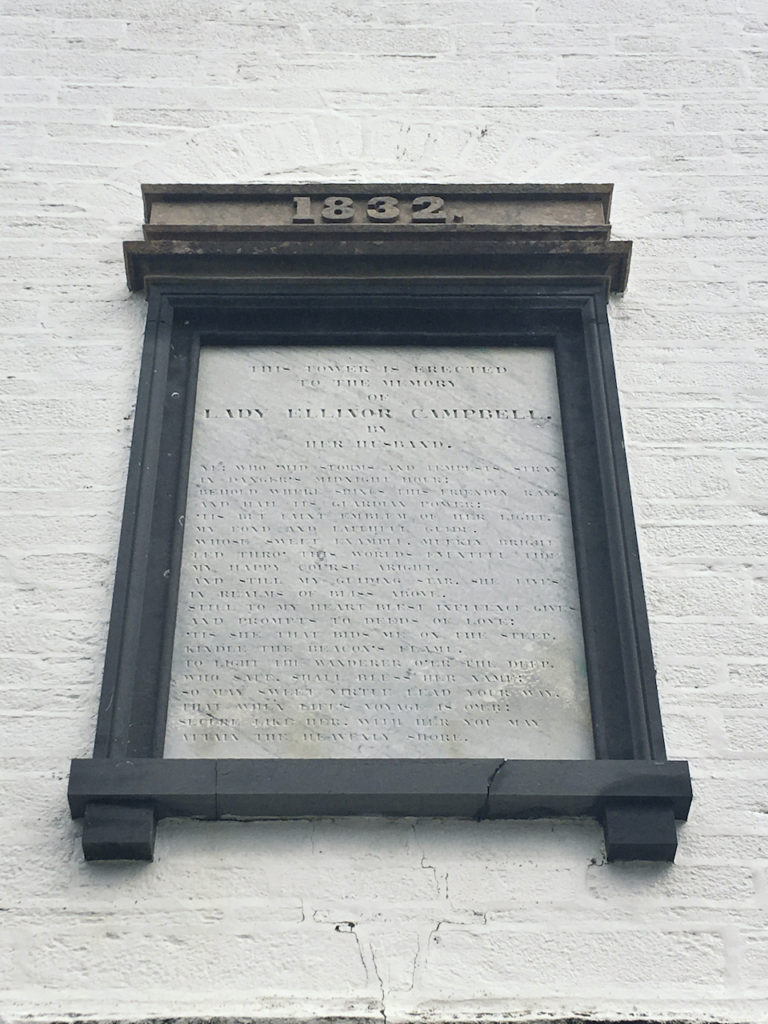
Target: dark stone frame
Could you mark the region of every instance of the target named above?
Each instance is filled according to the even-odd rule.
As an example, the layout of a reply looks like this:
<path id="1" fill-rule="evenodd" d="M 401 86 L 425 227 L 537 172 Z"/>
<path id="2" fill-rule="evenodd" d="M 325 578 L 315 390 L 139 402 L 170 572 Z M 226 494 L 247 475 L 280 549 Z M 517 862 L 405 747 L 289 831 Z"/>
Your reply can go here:
<path id="1" fill-rule="evenodd" d="M 149 308 L 102 692 L 93 758 L 73 760 L 68 794 L 73 817 L 84 817 L 83 848 L 87 859 L 152 859 L 157 817 L 282 818 L 331 815 L 449 816 L 475 819 L 592 816 L 603 823 L 608 859 L 673 860 L 677 844 L 675 818 L 686 819 L 692 795 L 687 763 L 666 760 L 622 435 L 603 283 L 525 285 L 457 277 L 450 280 L 266 280 L 148 283 Z M 553 345 L 555 350 L 596 755 L 595 760 L 409 759 L 166 759 L 162 757 L 176 609 L 199 345 L 257 344 L 259 340 L 332 344 L 353 337 L 357 343 Z"/>

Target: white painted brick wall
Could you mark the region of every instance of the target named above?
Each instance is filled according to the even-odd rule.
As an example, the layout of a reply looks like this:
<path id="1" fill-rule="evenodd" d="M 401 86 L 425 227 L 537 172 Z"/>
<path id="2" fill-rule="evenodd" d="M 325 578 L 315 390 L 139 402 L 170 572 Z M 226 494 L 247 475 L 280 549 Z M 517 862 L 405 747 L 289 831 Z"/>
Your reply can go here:
<path id="1" fill-rule="evenodd" d="M 0 1006 L 11 1021 L 223 1015 L 242 1018 L 338 1015 L 405 1020 L 594 1016 L 755 1022 L 768 1020 L 768 776 L 766 761 L 768 630 L 766 379 L 768 304 L 765 100 L 768 84 L 766 0 L 589 0 L 297 0 L 280 4 L 257 0 L 5 0 L 1 94 L 5 178 L 0 367 L 0 604 L 5 627 L 0 645 L 5 796 L 0 837 Z M 615 233 L 636 240 L 629 292 L 610 306 L 669 753 L 692 759 L 696 797 L 675 866 L 605 865 L 594 823 L 302 822 L 255 824 L 162 823 L 154 865 L 84 865 L 64 796 L 69 758 L 89 754 L 97 705 L 144 315 L 144 301 L 125 292 L 120 242 L 139 237 L 141 181 L 274 180 L 615 181 Z"/>

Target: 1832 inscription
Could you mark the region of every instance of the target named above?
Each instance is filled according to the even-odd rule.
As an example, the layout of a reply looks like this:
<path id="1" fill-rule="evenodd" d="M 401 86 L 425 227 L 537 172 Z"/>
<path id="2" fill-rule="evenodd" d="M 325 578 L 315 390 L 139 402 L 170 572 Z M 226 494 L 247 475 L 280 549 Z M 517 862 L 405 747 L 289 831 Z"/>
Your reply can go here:
<path id="1" fill-rule="evenodd" d="M 204 348 L 201 357 L 165 753 L 169 757 L 441 757 L 592 758 L 593 746 L 554 360 L 549 348 L 357 347 Z"/>
<path id="2" fill-rule="evenodd" d="M 406 203 L 397 197 L 386 195 L 372 197 L 367 200 L 359 200 L 346 196 L 328 196 L 313 208 L 312 196 L 297 196 L 293 198 L 293 209 L 292 224 L 313 224 L 318 222 L 314 212 L 319 212 L 320 223 L 334 224 L 350 222 L 364 214 L 365 220 L 376 223 L 395 223 L 401 219 L 416 224 L 445 223 L 448 218 L 443 197 L 429 195 L 419 196 Z M 453 220 L 460 223 L 463 219 L 462 215 L 454 215 Z"/>

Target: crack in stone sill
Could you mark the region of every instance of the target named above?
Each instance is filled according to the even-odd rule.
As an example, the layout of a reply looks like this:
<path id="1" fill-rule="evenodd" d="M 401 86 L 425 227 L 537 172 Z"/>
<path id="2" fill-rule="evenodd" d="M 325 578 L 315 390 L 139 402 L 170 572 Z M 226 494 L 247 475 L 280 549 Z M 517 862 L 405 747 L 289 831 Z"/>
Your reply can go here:
<path id="1" fill-rule="evenodd" d="M 502 759 L 496 766 L 489 777 L 484 801 L 476 816 L 476 820 L 480 821 L 488 818 L 490 803 L 491 791 L 494 783 L 499 772 L 506 763 L 506 759 Z"/>

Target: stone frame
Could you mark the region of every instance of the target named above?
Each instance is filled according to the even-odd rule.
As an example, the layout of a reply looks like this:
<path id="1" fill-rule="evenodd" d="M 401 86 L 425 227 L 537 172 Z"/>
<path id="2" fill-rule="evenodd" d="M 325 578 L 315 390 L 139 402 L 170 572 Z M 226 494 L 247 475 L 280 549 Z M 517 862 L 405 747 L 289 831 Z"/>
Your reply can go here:
<path id="1" fill-rule="evenodd" d="M 687 763 L 666 760 L 622 435 L 607 316 L 606 274 L 565 271 L 562 254 L 538 264 L 534 280 L 514 272 L 477 275 L 477 254 L 465 253 L 462 266 L 430 275 L 431 254 L 418 254 L 411 276 L 371 274 L 318 276 L 316 267 L 294 277 L 264 277 L 250 269 L 232 281 L 233 255 L 217 274 L 217 253 L 197 250 L 194 282 L 164 262 L 158 278 L 142 269 L 149 307 L 94 758 L 73 760 L 68 794 L 73 817 L 84 817 L 83 848 L 87 859 L 152 859 L 157 817 L 240 818 L 370 815 L 506 818 L 594 816 L 603 823 L 608 859 L 673 860 L 676 847 L 675 818 L 686 818 L 692 796 Z M 596 756 L 590 761 L 471 759 L 166 759 L 162 758 L 199 344 L 251 342 L 260 334 L 252 327 L 255 310 L 274 338 L 308 330 L 328 345 L 340 327 L 362 332 L 374 322 L 387 322 L 388 338 L 418 336 L 425 345 L 450 323 L 468 346 L 519 335 L 555 347 Z"/>

